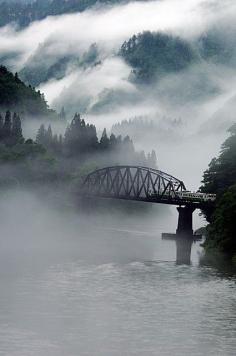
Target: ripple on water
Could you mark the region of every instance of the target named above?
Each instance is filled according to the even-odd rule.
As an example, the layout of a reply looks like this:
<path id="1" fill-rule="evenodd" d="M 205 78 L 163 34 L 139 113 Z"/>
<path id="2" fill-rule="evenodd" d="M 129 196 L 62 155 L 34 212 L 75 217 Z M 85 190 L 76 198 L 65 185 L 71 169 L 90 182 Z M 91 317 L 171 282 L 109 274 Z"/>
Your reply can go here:
<path id="1" fill-rule="evenodd" d="M 25 356 L 84 355 L 118 356 L 123 355 L 150 356 L 155 355 L 196 356 L 205 355 L 234 356 L 236 352 L 236 315 L 235 311 L 236 299 L 235 281 L 221 278 L 212 269 L 193 266 L 176 266 L 174 262 L 154 261 L 143 262 L 91 264 L 80 261 L 75 261 L 52 266 L 36 277 L 35 275 L 24 277 L 18 281 L 14 288 L 15 295 L 0 305 L 1 318 L 6 322 L 0 324 L 0 354 Z"/>

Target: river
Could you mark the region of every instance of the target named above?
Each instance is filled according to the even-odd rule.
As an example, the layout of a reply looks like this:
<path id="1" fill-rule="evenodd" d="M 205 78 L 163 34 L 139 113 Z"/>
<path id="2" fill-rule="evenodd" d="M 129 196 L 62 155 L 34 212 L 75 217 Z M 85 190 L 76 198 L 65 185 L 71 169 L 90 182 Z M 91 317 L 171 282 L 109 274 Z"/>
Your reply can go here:
<path id="1" fill-rule="evenodd" d="M 232 276 L 223 274 L 211 267 L 200 267 L 198 258 L 202 252 L 199 242 L 193 245 L 191 266 L 177 266 L 175 262 L 176 247 L 174 241 L 161 241 L 161 231 L 173 231 L 175 224 L 175 214 L 155 216 L 144 214 L 125 216 L 121 219 L 110 218 L 106 216 L 94 219 L 92 215 L 80 217 L 75 213 L 68 213 L 63 210 L 53 212 L 34 197 L 27 194 L 8 198 L 6 202 L 0 204 L 0 221 L 1 225 L 0 244 L 0 355 L 19 356 L 132 356 L 173 356 L 203 356 L 207 355 L 232 356 L 236 355 L 236 279 Z"/>

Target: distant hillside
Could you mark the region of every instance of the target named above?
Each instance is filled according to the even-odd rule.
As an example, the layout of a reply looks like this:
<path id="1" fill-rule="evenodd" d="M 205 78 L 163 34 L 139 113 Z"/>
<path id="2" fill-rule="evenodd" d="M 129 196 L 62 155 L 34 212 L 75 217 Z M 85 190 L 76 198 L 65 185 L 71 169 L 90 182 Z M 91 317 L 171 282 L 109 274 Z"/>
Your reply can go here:
<path id="1" fill-rule="evenodd" d="M 189 43 L 180 38 L 159 32 L 153 33 L 148 31 L 137 35 L 135 35 L 127 41 L 124 42 L 119 53 L 133 69 L 132 74 L 134 80 L 140 82 L 148 82 L 160 78 L 167 73 L 175 73 L 187 68 L 191 64 L 195 63 L 198 59 L 198 55 Z"/>
<path id="2" fill-rule="evenodd" d="M 27 116 L 42 117 L 56 116 L 56 113 L 52 110 L 49 109 L 43 95 L 30 86 L 25 85 L 18 77 L 17 72 L 15 75 L 8 71 L 6 67 L 0 65 L 0 108 L 5 110 L 6 109 L 19 112 Z"/>
<path id="3" fill-rule="evenodd" d="M 229 65 L 235 68 L 236 64 L 236 26 L 228 26 L 224 24 L 218 27 L 213 27 L 207 32 L 202 35 L 198 40 L 197 46 L 198 46 L 200 54 L 205 60 L 210 61 L 217 64 Z"/>
<path id="4" fill-rule="evenodd" d="M 38 87 L 41 83 L 46 82 L 51 79 L 61 79 L 72 70 L 75 68 L 86 68 L 97 64 L 99 60 L 99 55 L 98 50 L 96 44 L 92 44 L 87 51 L 80 55 L 72 55 L 65 52 L 61 53 L 61 56 L 57 56 L 50 50 L 51 43 L 44 42 L 44 44 L 40 44 L 38 48 L 32 56 L 28 60 L 22 69 L 19 73 L 20 78 L 27 83 Z M 45 62 L 44 58 L 48 58 Z"/>
<path id="5" fill-rule="evenodd" d="M 69 13 L 81 12 L 95 5 L 105 5 L 129 2 L 124 0 L 36 0 L 29 3 L 20 2 L 16 0 L 17 1 L 13 1 L 0 3 L 0 26 L 3 26 L 7 24 L 12 22 L 16 22 L 19 26 L 24 27 L 30 24 L 32 21 L 44 19 L 48 16 L 59 15 Z"/>
<path id="6" fill-rule="evenodd" d="M 157 141 L 160 142 L 164 141 L 171 140 L 171 142 L 179 140 L 179 138 L 183 136 L 184 124 L 181 118 L 173 118 L 164 116 L 159 118 L 156 114 L 151 121 L 148 117 L 143 116 L 135 117 L 128 120 L 124 120 L 120 122 L 113 125 L 110 132 L 117 136 L 122 136 L 127 135 L 133 140 L 140 143 L 145 146 L 148 144 L 154 145 Z"/>

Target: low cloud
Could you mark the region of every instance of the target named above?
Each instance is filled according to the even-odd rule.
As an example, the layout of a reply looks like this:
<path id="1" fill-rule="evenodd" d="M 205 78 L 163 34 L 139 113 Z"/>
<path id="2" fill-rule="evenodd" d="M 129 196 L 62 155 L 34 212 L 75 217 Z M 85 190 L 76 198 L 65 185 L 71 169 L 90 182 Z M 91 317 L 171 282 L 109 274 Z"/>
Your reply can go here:
<path id="1" fill-rule="evenodd" d="M 192 0 L 168 0 L 164 1 L 135 2 L 124 5 L 115 6 L 100 10 L 90 10 L 80 13 L 53 17 L 49 17 L 44 20 L 35 22 L 25 29 L 18 32 L 17 28 L 10 25 L 0 29 L 0 53 L 5 54 L 11 52 L 18 52 L 21 56 L 21 60 L 14 63 L 16 67 L 20 68 L 26 61 L 37 49 L 39 44 L 43 44 L 48 40 L 51 44 L 50 49 L 56 56 L 62 51 L 68 51 L 75 54 L 79 52 L 87 49 L 90 44 L 95 42 L 109 53 L 113 49 L 117 50 L 124 40 L 136 33 L 147 30 L 154 31 L 172 31 L 176 34 L 185 34 L 185 36 L 196 35 L 203 32 L 214 22 L 232 13 L 236 6 L 233 1 L 224 2 L 224 6 L 220 5 L 220 1 Z M 220 7 L 220 11 L 212 12 L 212 5 Z"/>

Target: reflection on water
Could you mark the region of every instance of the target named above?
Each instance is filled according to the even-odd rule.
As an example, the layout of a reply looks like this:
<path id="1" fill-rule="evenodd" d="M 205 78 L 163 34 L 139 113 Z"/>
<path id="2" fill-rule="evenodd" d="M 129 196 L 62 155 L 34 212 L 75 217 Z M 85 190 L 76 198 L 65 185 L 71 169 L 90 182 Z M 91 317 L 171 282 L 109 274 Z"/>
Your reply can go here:
<path id="1" fill-rule="evenodd" d="M 2 219 L 2 226 L 0 258 L 0 278 L 1 282 L 0 303 L 0 355 L 32 356 L 75 356 L 94 355 L 109 356 L 138 355 L 142 356 L 171 355 L 179 356 L 188 355 L 198 356 L 207 355 L 234 356 L 236 352 L 236 287 L 234 278 L 222 278 L 213 268 L 198 266 L 198 259 L 201 249 L 198 242 L 192 246 L 192 266 L 176 266 L 175 261 L 176 247 L 174 241 L 162 241 L 160 232 L 156 233 L 150 223 L 142 222 L 143 230 L 137 223 L 119 227 L 113 223 L 112 227 L 104 222 L 99 225 L 92 224 L 84 226 L 74 218 L 65 218 L 50 215 L 39 208 L 34 213 L 38 216 L 26 228 L 18 224 L 18 232 L 17 241 L 14 235 L 16 228 L 15 224 L 6 224 Z M 162 219 L 162 229 L 168 226 Z M 41 232 L 40 237 L 35 232 Z"/>

